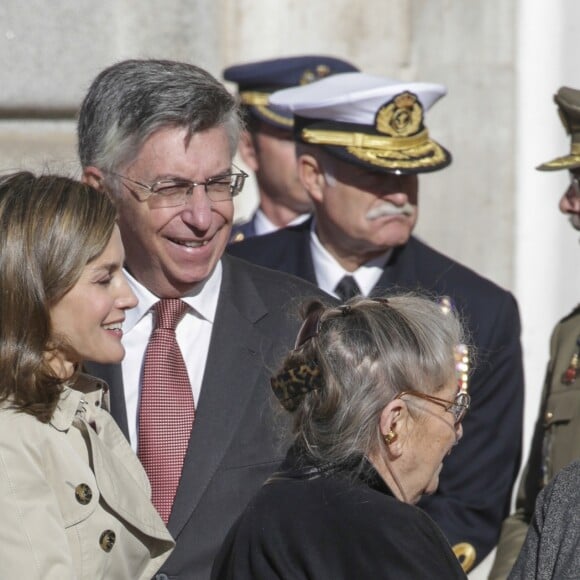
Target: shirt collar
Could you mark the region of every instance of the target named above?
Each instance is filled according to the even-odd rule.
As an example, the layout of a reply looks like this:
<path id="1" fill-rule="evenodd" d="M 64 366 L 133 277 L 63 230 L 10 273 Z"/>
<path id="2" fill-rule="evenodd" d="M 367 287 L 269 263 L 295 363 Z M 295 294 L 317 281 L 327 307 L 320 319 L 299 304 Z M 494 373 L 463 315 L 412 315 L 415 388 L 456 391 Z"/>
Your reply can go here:
<path id="1" fill-rule="evenodd" d="M 211 323 L 214 323 L 222 278 L 222 265 L 220 259 L 208 278 L 198 284 L 186 295 L 180 298 L 188 304 L 195 314 Z M 130 286 L 138 299 L 138 305 L 126 312 L 126 319 L 123 325 L 124 332 L 130 332 L 160 299 L 125 270 L 125 274 Z"/>
<path id="2" fill-rule="evenodd" d="M 259 207 L 255 212 L 254 221 L 254 226 L 256 235 L 263 235 L 281 229 L 273 223 L 271 221 Z M 310 214 L 306 213 L 298 216 L 289 222 L 286 226 L 287 227 L 301 224 L 309 218 Z"/>
<path id="3" fill-rule="evenodd" d="M 311 225 L 310 240 L 310 246 L 313 263 L 319 287 L 326 292 L 338 297 L 334 291 L 339 281 L 346 275 L 352 275 L 355 279 L 364 296 L 368 296 L 372 291 L 380 278 L 391 255 L 392 249 L 387 250 L 384 254 L 374 258 L 361 266 L 353 272 L 346 271 L 326 249 L 320 241 L 315 231 L 316 221 L 314 218 Z"/>

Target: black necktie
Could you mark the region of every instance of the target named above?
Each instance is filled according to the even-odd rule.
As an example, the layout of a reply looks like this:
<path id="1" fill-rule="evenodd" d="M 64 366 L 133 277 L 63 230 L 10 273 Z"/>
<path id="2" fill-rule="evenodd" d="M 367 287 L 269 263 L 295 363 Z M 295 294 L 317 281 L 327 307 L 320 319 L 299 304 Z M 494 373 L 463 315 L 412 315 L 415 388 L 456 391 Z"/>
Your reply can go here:
<path id="1" fill-rule="evenodd" d="M 356 281 L 352 275 L 345 275 L 338 283 L 335 288 L 336 293 L 342 301 L 346 301 L 351 298 L 361 293 L 360 289 Z"/>

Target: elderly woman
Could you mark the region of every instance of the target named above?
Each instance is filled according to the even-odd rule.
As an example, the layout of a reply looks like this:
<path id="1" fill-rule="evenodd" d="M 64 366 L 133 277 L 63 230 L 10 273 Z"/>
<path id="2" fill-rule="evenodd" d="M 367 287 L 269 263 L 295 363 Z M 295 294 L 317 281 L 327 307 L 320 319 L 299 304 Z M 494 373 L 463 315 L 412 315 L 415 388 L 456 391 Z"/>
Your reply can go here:
<path id="1" fill-rule="evenodd" d="M 122 272 L 124 253 L 113 207 L 103 194 L 70 179 L 54 176 L 37 177 L 24 172 L 0 179 L 0 455 L 0 577 L 32 580 L 97 579 L 149 579 L 169 555 L 174 543 L 149 499 L 150 489 L 146 475 L 121 432 L 105 409 L 108 401 L 106 386 L 79 371 L 85 359 L 105 363 L 120 362 L 124 355 L 121 337 L 125 310 L 137 304 Z"/>
<path id="2" fill-rule="evenodd" d="M 455 367 L 455 346 L 462 342 L 462 327 L 452 313 L 445 314 L 438 304 L 420 297 L 403 296 L 386 299 L 354 299 L 340 307 L 325 308 L 318 302 L 311 303 L 294 347 L 271 384 L 283 407 L 292 415 L 295 440 L 280 471 L 267 481 L 229 534 L 213 569 L 214 579 L 260 579 L 466 578 L 442 532 L 422 510 L 414 506 L 422 494 L 435 492 L 443 460 L 462 436 L 461 422 L 469 405 L 469 396 L 459 391 Z"/>

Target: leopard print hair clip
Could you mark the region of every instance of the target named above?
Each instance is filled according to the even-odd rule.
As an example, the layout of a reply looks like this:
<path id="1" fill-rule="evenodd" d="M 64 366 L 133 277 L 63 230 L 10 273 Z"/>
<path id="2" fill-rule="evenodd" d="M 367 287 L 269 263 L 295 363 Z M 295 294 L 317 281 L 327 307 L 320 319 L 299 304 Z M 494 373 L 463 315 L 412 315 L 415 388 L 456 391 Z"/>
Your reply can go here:
<path id="1" fill-rule="evenodd" d="M 286 369 L 277 375 L 271 378 L 271 386 L 275 395 L 286 410 L 291 412 L 296 410 L 303 395 L 311 391 L 320 389 L 322 386 L 322 379 L 320 367 L 316 361 L 312 360 L 298 366 Z"/>

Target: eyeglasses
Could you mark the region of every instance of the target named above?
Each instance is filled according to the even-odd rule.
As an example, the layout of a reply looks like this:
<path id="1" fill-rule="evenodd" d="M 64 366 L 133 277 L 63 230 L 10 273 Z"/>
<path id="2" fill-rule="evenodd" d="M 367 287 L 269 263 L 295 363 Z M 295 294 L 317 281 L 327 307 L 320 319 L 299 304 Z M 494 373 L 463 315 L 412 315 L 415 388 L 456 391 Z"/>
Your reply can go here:
<path id="1" fill-rule="evenodd" d="M 457 426 L 462 422 L 470 406 L 471 399 L 470 395 L 462 391 L 459 391 L 456 396 L 454 401 L 450 401 L 422 393 L 422 392 L 408 390 L 410 391 L 401 391 L 394 399 L 400 399 L 407 395 L 423 399 L 442 407 L 453 415 L 454 419 L 454 425 Z"/>
<path id="2" fill-rule="evenodd" d="M 109 173 L 139 188 L 139 192 L 130 188 L 140 201 L 149 201 L 152 208 L 174 207 L 184 205 L 193 192 L 194 188 L 198 186 L 203 186 L 206 194 L 210 201 L 215 202 L 229 201 L 241 192 L 248 174 L 232 164 L 237 171 L 211 177 L 204 182 L 195 182 L 179 179 L 163 179 L 149 185 L 143 183 L 114 172 Z"/>

